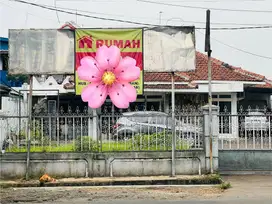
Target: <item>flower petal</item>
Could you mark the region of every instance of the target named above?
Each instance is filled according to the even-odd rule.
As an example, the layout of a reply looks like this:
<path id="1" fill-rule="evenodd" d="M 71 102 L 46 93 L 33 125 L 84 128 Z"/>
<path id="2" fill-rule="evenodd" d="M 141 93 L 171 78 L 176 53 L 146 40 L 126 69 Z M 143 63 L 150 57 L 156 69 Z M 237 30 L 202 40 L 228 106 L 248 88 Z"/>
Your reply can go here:
<path id="1" fill-rule="evenodd" d="M 126 57 L 122 59 L 118 66 L 115 70 L 114 73 L 115 73 L 118 80 L 118 81 L 122 82 L 131 82 L 136 80 L 139 79 L 140 75 L 140 68 L 136 66 L 136 60 L 130 57 Z"/>
<path id="2" fill-rule="evenodd" d="M 82 92 L 81 97 L 84 102 L 88 102 L 88 106 L 92 108 L 97 108 L 101 107 L 106 99 L 107 95 L 107 88 L 106 86 L 101 84 L 102 83 L 92 83 L 90 84 L 82 90 Z"/>
<path id="3" fill-rule="evenodd" d="M 122 83 L 116 83 L 115 86 L 117 90 L 119 90 L 120 93 L 124 93 L 125 94 L 128 101 L 131 102 L 135 102 L 137 98 L 137 92 L 135 88 L 130 83 L 126 82 Z"/>
<path id="4" fill-rule="evenodd" d="M 127 56 L 123 58 L 122 58 L 118 66 L 117 67 L 114 72 L 115 74 L 119 74 L 122 70 L 129 68 L 127 67 L 132 67 L 136 66 L 136 60 L 133 58 Z"/>
<path id="5" fill-rule="evenodd" d="M 95 59 L 91 57 L 87 56 L 87 57 L 82 58 L 80 62 L 82 66 L 78 67 L 77 71 L 79 79 L 91 82 L 96 82 L 101 81 L 102 73 L 97 66 L 97 63 Z"/>
<path id="6" fill-rule="evenodd" d="M 108 47 L 105 45 L 104 45 L 99 48 L 98 49 L 96 55 L 96 59 L 99 65 L 99 67 L 105 70 L 112 70 L 112 69 L 117 67 L 119 63 L 121 54 L 120 53 L 120 49 L 116 46 L 112 46 Z"/>
<path id="7" fill-rule="evenodd" d="M 131 99 L 134 99 L 131 96 L 129 101 L 129 98 L 122 88 L 122 84 L 118 83 L 116 83 L 109 87 L 109 95 L 113 104 L 118 108 L 120 108 L 124 109 L 129 107 L 129 103 Z"/>

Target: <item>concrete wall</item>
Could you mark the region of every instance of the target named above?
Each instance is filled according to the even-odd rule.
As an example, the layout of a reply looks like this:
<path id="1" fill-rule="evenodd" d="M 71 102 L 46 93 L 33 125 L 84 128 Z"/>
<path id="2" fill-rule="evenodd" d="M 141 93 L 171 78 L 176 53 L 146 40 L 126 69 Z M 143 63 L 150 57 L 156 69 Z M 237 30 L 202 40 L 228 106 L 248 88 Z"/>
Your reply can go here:
<path id="1" fill-rule="evenodd" d="M 2 97 L 2 108 L 0 111 L 0 146 L 2 149 L 2 143 L 5 138 L 8 137 L 14 141 L 12 142 L 16 142 L 17 138 L 12 138 L 12 132 L 17 134 L 21 131 L 25 130 L 27 125 L 27 103 L 21 99 L 17 97 Z M 19 120 L 18 118 L 19 114 L 19 103 L 21 103 L 21 116 L 24 116 L 24 118 L 21 118 L 21 130 L 19 130 Z M 5 116 L 6 117 L 1 117 L 1 116 Z"/>
<path id="2" fill-rule="evenodd" d="M 272 151 L 270 150 L 219 150 L 219 169 L 221 173 L 233 174 L 242 173 L 260 173 L 262 172 L 267 173 L 271 173 L 272 175 Z"/>
<path id="3" fill-rule="evenodd" d="M 46 173 L 55 177 L 85 177 L 87 172 L 88 177 L 101 177 L 110 176 L 110 165 L 112 162 L 112 176 L 136 176 L 171 175 L 171 152 L 120 152 L 118 153 L 31 153 L 30 176 L 36 178 Z M 206 173 L 205 158 L 205 154 L 204 150 L 191 151 L 177 152 L 176 173 L 178 175 L 199 174 L 199 163 L 200 167 L 201 173 Z M 1 162 L 0 179 L 18 178 L 22 178 L 25 176 L 26 166 L 26 153 L 8 153 L 0 155 Z"/>

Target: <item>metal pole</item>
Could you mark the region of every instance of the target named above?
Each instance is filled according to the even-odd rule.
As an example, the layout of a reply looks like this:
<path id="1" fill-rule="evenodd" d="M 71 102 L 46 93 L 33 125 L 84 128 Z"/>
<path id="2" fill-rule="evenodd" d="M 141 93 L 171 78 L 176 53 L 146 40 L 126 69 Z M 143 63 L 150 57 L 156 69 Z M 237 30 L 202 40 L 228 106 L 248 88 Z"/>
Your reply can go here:
<path id="1" fill-rule="evenodd" d="M 30 179 L 29 178 L 29 169 L 30 161 L 30 157 L 31 137 L 32 120 L 32 99 L 33 83 L 33 77 L 34 76 L 30 75 L 29 84 L 29 89 L 28 106 L 28 113 L 29 115 L 28 120 L 27 139 L 27 154 L 26 171 L 26 180 Z"/>
<path id="2" fill-rule="evenodd" d="M 205 45 L 205 51 L 207 52 L 208 56 L 208 96 L 209 114 L 209 129 L 210 147 L 210 173 L 213 174 L 213 153 L 212 149 L 213 145 L 213 139 L 212 120 L 212 79 L 211 60 L 211 51 L 212 53 L 210 42 L 210 10 L 207 10 L 206 13 L 206 26 Z"/>
<path id="3" fill-rule="evenodd" d="M 21 90 L 19 90 L 19 129 L 17 142 L 18 144 L 17 145 L 19 149 L 20 144 L 18 143 L 20 143 L 21 129 Z"/>
<path id="4" fill-rule="evenodd" d="M 162 18 L 161 20 L 162 14 L 164 12 L 160 11 L 159 14 L 159 25 L 161 25 L 161 22 Z"/>
<path id="5" fill-rule="evenodd" d="M 171 176 L 174 177 L 175 177 L 175 156 L 176 144 L 175 123 L 175 85 L 174 76 L 174 72 L 172 72 L 172 162 L 171 171 L 172 169 Z"/>
<path id="6" fill-rule="evenodd" d="M 211 79 L 212 81 L 211 64 L 211 55 L 209 51 L 208 56 L 208 78 L 209 82 L 208 86 L 209 92 L 209 126 L 210 142 L 210 164 L 211 174 L 213 174 L 213 153 L 212 149 L 213 145 L 213 141 L 212 126 L 213 122 L 212 124 L 212 89 L 211 84 L 212 86 Z"/>

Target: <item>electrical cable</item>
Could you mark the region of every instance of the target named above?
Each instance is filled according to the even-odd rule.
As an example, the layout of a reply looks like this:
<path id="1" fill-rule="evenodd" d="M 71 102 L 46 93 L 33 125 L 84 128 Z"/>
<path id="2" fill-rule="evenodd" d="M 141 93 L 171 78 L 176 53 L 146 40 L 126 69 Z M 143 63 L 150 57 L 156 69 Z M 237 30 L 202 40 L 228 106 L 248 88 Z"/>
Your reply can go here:
<path id="1" fill-rule="evenodd" d="M 54 11 L 56 11 L 68 14 L 81 16 L 95 19 L 111 21 L 126 23 L 138 25 L 153 26 L 162 26 L 155 24 L 138 22 L 134 21 L 117 19 L 111 18 L 100 17 L 92 15 L 83 14 L 79 13 L 76 13 L 59 9 L 52 8 L 42 5 L 28 2 L 20 0 L 13 0 L 13 1 L 25 4 L 33 5 L 34 6 L 49 10 Z M 266 26 L 260 26 L 248 27 L 250 26 L 244 27 L 233 27 L 211 28 L 211 30 L 236 30 L 255 29 L 259 29 L 272 28 L 272 25 L 268 25 Z M 205 28 L 196 27 L 195 29 L 201 29 L 205 30 Z"/>
<path id="2" fill-rule="evenodd" d="M 266 56 L 261 55 L 257 54 L 241 49 L 225 43 L 212 37 L 211 38 L 211 39 L 223 45 L 236 50 L 250 55 L 266 59 L 268 59 L 272 60 L 272 57 Z M 198 32 L 204 35 L 205 35 L 205 34 L 198 30 Z"/>
<path id="3" fill-rule="evenodd" d="M 56 14 L 58 21 L 58 23 L 60 23 L 59 14 L 58 16 L 58 11 L 56 10 Z M 56 0 L 54 0 L 54 4 L 55 8 L 57 9 Z"/>
<path id="4" fill-rule="evenodd" d="M 138 2 L 142 2 L 147 3 L 160 5 L 176 7 L 179 7 L 193 9 L 197 9 L 208 10 L 206 9 L 221 11 L 238 12 L 247 12 L 264 13 L 272 13 L 272 10 L 258 10 L 244 9 L 246 10 L 238 9 L 221 8 L 212 8 L 197 6 L 191 6 L 185 5 L 173 4 L 161 2 L 150 1 L 146 0 L 137 0 Z"/>

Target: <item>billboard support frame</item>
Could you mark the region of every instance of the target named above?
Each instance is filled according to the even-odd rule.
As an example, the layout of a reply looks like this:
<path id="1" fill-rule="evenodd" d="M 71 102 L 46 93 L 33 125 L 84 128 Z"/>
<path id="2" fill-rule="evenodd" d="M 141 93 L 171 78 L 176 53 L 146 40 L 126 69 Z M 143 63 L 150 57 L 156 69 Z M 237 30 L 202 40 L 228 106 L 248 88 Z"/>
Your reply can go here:
<path id="1" fill-rule="evenodd" d="M 171 114 L 172 120 L 172 155 L 171 172 L 171 176 L 174 177 L 175 177 L 176 174 L 175 169 L 175 157 L 176 145 L 176 141 L 175 120 L 175 78 L 174 80 L 175 73 L 173 72 L 171 73 L 172 85 L 171 95 L 172 97 L 172 116 Z"/>
<path id="2" fill-rule="evenodd" d="M 29 114 L 28 118 L 28 122 L 27 137 L 27 153 L 26 170 L 26 176 L 25 174 L 26 180 L 29 180 L 29 175 L 30 157 L 30 148 L 31 144 L 30 140 L 31 136 L 32 120 L 32 101 L 33 83 L 33 75 L 30 75 L 29 78 L 29 85 L 30 85 L 29 89 L 28 106 L 28 114 Z"/>

